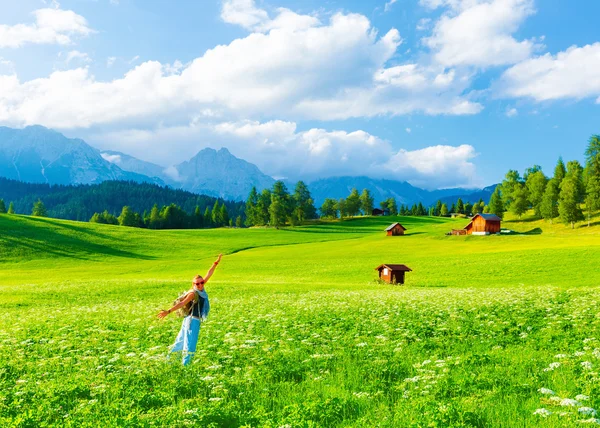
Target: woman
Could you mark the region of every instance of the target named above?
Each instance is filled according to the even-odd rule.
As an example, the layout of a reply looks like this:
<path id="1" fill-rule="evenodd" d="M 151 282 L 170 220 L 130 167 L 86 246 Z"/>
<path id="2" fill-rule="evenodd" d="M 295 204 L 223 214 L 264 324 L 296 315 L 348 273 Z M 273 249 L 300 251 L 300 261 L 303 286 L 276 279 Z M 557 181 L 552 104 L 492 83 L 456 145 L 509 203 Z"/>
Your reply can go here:
<path id="1" fill-rule="evenodd" d="M 175 342 L 171 347 L 170 352 L 182 352 L 182 362 L 184 366 L 189 364 L 196 350 L 201 321 L 206 319 L 210 308 L 207 294 L 204 288 L 206 284 L 213 274 L 222 257 L 220 253 L 217 259 L 204 277 L 196 275 L 193 281 L 193 288 L 187 293 L 182 301 L 167 310 L 163 310 L 158 314 L 158 318 L 162 319 L 172 312 L 177 310 L 192 301 L 194 301 L 190 315 L 184 318 L 181 328 Z"/>

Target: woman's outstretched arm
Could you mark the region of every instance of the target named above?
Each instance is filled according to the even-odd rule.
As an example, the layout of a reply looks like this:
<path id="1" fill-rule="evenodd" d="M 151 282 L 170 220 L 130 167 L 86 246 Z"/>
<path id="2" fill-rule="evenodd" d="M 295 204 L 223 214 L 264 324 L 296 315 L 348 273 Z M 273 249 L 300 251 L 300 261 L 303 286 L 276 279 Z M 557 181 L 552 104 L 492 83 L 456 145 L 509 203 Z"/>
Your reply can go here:
<path id="1" fill-rule="evenodd" d="M 222 254 L 219 254 L 218 258 L 216 260 L 208 271 L 204 278 L 205 284 L 206 284 L 214 272 L 222 257 Z"/>
<path id="2" fill-rule="evenodd" d="M 172 312 L 173 312 L 184 306 L 192 300 L 194 299 L 194 292 L 189 292 L 183 300 L 169 309 L 167 310 L 161 310 L 161 312 L 156 316 L 160 319 L 164 318 Z"/>

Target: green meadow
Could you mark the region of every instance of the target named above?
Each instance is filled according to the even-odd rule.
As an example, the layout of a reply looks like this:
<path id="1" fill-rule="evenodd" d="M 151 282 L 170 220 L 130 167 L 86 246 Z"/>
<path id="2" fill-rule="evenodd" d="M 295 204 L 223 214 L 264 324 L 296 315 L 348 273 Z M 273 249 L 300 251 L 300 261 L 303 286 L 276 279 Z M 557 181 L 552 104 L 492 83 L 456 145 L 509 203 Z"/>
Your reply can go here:
<path id="1" fill-rule="evenodd" d="M 502 222 L 513 233 L 494 236 L 445 236 L 451 228 L 462 228 L 469 220 L 425 217 L 361 218 L 279 229 L 149 230 L 0 214 L 0 427 L 74 426 L 331 427 L 558 427 L 600 423 L 595 409 L 600 410 L 600 270 L 600 230 L 599 226 L 570 228 L 525 217 Z M 225 256 L 207 287 L 211 303 L 210 318 L 202 325 L 196 358 L 188 368 L 166 356 L 182 321 L 173 314 L 160 322 L 156 316 L 160 309 L 168 308 L 178 293 L 190 287 L 194 274 L 204 275 L 219 252 Z M 403 263 L 410 267 L 405 287 L 378 283 L 375 267 L 382 263 Z M 405 237 L 386 237 L 383 229 L 397 219 L 408 229 Z"/>

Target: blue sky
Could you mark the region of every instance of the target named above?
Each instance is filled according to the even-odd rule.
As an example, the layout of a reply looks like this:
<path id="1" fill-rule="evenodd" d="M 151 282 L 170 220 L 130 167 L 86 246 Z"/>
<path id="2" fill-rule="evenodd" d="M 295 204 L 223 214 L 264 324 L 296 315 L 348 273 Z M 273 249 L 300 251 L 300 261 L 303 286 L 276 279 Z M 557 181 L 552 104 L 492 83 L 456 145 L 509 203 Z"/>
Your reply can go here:
<path id="1" fill-rule="evenodd" d="M 555 0 L 403 0 L 394 1 L 236 0 L 170 1 L 112 0 L 14 1 L 0 0 L 0 125 L 20 127 L 38 123 L 58 130 L 71 137 L 81 137 L 98 148 L 117 150 L 166 166 L 184 161 L 204 147 L 228 147 L 233 154 L 257 164 L 263 171 L 277 177 L 312 179 L 335 175 L 361 175 L 404 180 L 423 187 L 482 186 L 500 181 L 507 170 L 539 164 L 550 175 L 558 157 L 582 160 L 588 137 L 600 131 L 600 38 L 594 18 L 600 14 L 600 2 Z"/>

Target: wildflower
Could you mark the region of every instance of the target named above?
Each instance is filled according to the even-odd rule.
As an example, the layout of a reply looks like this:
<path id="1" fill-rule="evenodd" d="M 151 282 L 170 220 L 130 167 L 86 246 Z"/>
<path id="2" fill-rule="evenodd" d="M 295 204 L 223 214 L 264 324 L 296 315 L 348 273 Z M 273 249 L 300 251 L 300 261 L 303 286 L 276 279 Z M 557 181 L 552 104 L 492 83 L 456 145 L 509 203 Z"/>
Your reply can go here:
<path id="1" fill-rule="evenodd" d="M 597 413 L 596 410 L 590 407 L 580 407 L 578 410 L 579 413 L 583 415 L 596 416 Z"/>
<path id="2" fill-rule="evenodd" d="M 546 368 L 542 370 L 545 372 L 552 371 L 559 367 L 560 367 L 561 364 L 558 362 L 553 362 Z"/>
<path id="3" fill-rule="evenodd" d="M 581 394 L 578 395 L 574 398 L 579 401 L 585 401 L 589 399 L 589 396 Z"/>
<path id="4" fill-rule="evenodd" d="M 212 402 L 217 402 L 223 400 L 223 398 L 219 397 L 213 397 L 209 398 L 209 401 Z"/>
<path id="5" fill-rule="evenodd" d="M 126 357 L 135 357 L 136 355 L 136 354 L 132 352 L 133 353 L 130 353 L 126 354 Z"/>
<path id="6" fill-rule="evenodd" d="M 537 391 L 545 395 L 554 395 L 555 393 L 555 392 L 547 388 L 541 388 Z"/>
<path id="7" fill-rule="evenodd" d="M 558 354 L 556 355 L 555 356 L 556 359 L 561 359 L 566 358 L 569 356 L 565 354 Z"/>
<path id="8" fill-rule="evenodd" d="M 562 406 L 566 406 L 571 407 L 577 406 L 581 404 L 576 400 L 568 398 L 564 398 L 566 399 L 561 400 L 559 404 Z"/>
<path id="9" fill-rule="evenodd" d="M 363 342 L 359 343 L 355 346 L 359 347 L 363 347 L 367 346 L 367 343 L 366 342 Z"/>
<path id="10" fill-rule="evenodd" d="M 592 363 L 587 361 L 583 361 L 582 363 L 581 361 L 581 365 L 584 369 L 591 370 L 592 368 Z"/>
<path id="11" fill-rule="evenodd" d="M 536 409 L 533 413 L 534 415 L 538 415 L 543 417 L 547 417 L 551 415 L 553 413 L 548 410 L 544 408 L 538 408 L 540 409 Z"/>
<path id="12" fill-rule="evenodd" d="M 580 423 L 600 424 L 600 419 L 594 418 L 589 418 L 591 419 L 577 421 Z"/>

